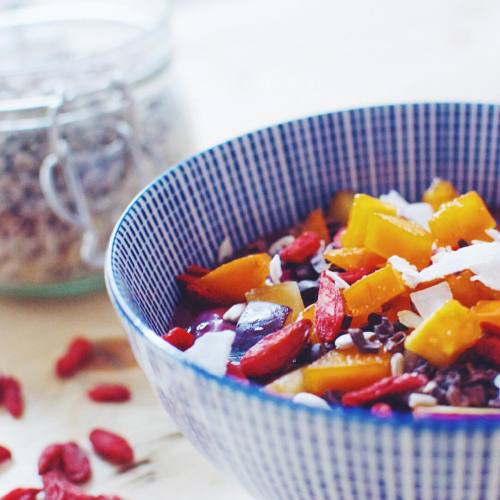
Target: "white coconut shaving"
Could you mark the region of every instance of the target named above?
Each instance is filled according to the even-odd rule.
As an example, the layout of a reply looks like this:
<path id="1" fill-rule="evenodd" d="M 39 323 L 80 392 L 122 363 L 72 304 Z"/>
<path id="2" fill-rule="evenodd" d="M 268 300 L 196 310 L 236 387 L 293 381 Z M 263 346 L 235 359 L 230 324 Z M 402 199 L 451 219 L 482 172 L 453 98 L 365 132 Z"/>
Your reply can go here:
<path id="1" fill-rule="evenodd" d="M 418 285 L 419 281 L 419 274 L 418 270 L 415 266 L 411 264 L 405 259 L 396 255 L 395 256 L 391 256 L 388 260 L 392 267 L 401 274 L 404 282 L 410 288 L 414 288 Z"/>
<path id="2" fill-rule="evenodd" d="M 350 287 L 351 286 L 336 273 L 332 271 L 326 270 L 325 272 L 328 276 L 332 278 L 336 285 L 339 289 L 345 289 Z"/>
<path id="3" fill-rule="evenodd" d="M 439 309 L 447 302 L 453 299 L 452 293 L 448 283 L 446 282 L 442 282 L 438 284 L 427 288 L 423 290 L 411 293 L 410 297 L 417 311 L 423 319 L 430 317 L 433 313 Z"/>
<path id="4" fill-rule="evenodd" d="M 197 365 L 212 374 L 220 377 L 225 376 L 227 364 L 231 350 L 231 347 L 235 337 L 235 332 L 231 330 L 225 330 L 218 332 L 212 332 L 197 339 L 193 346 L 183 353 L 185 359 Z"/>
<path id="5" fill-rule="evenodd" d="M 433 210 L 431 205 L 427 203 L 410 203 L 395 190 L 391 190 L 388 194 L 382 195 L 378 198 L 383 202 L 391 204 L 396 208 L 398 215 L 418 224 L 427 230 L 429 229 L 428 222 L 433 215 Z"/>
<path id="6" fill-rule="evenodd" d="M 292 400 L 296 403 L 301 404 L 308 406 L 327 409 L 330 409 L 330 407 L 326 401 L 322 398 L 311 393 L 304 392 L 300 392 L 295 395 Z"/>
<path id="7" fill-rule="evenodd" d="M 220 245 L 218 251 L 218 262 L 221 263 L 233 254 L 233 248 L 231 240 L 228 236 L 226 236 Z"/>
<path id="8" fill-rule="evenodd" d="M 270 255 L 273 255 L 280 252 L 282 249 L 294 242 L 295 238 L 295 237 L 291 235 L 287 235 L 277 240 L 270 246 L 269 251 L 268 251 Z"/>
<path id="9" fill-rule="evenodd" d="M 494 241 L 499 242 L 500 242 L 500 231 L 499 231 L 495 229 L 489 229 L 485 230 L 486 234 L 491 237 Z"/>
<path id="10" fill-rule="evenodd" d="M 278 252 L 271 260 L 269 266 L 269 275 L 271 280 L 273 284 L 278 284 L 281 282 L 281 278 L 283 273 L 282 271 L 281 260 Z"/>
<path id="11" fill-rule="evenodd" d="M 403 310 L 398 312 L 397 311 L 397 315 L 399 322 L 406 326 L 406 327 L 415 329 L 423 322 L 423 318 L 414 312 L 409 310 Z"/>

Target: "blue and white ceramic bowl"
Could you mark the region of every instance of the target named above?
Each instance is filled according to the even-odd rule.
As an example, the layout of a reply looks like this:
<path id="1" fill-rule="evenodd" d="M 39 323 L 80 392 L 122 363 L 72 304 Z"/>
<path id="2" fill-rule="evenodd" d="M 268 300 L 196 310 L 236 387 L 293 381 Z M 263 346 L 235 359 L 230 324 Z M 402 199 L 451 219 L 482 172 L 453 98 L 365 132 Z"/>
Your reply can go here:
<path id="1" fill-rule="evenodd" d="M 500 423 L 486 420 L 441 422 L 413 421 L 409 416 L 378 419 L 361 410 L 325 410 L 296 405 L 226 379 L 217 378 L 182 360 L 180 354 L 157 336 L 167 331 L 180 294 L 174 279 L 190 262 L 213 266 L 219 245 L 227 234 L 236 248 L 267 233 L 290 226 L 314 208 L 327 203 L 334 191 L 347 188 L 378 195 L 394 188 L 411 200 L 417 200 L 435 175 L 451 180 L 459 190 L 477 189 L 492 206 L 500 206 L 500 106 L 464 104 L 421 104 L 386 106 L 325 114 L 274 126 L 235 139 L 198 154 L 165 173 L 138 196 L 119 221 L 111 242 L 106 271 L 108 291 L 128 333 L 135 355 L 168 412 L 193 444 L 220 468 L 234 475 L 254 496 L 267 500 L 320 499 L 500 499 Z"/>

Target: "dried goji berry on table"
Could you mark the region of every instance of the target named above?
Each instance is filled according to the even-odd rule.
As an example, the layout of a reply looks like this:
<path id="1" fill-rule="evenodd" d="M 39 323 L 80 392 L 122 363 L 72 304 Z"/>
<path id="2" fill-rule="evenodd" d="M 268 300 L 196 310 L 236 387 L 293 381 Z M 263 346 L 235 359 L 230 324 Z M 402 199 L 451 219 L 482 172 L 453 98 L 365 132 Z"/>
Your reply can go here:
<path id="1" fill-rule="evenodd" d="M 38 465 L 38 473 L 41 475 L 53 470 L 60 470 L 62 467 L 62 444 L 53 444 L 44 448 L 39 458 Z"/>
<path id="2" fill-rule="evenodd" d="M 342 398 L 342 404 L 345 406 L 359 406 L 371 402 L 388 395 L 401 393 L 415 390 L 424 385 L 428 382 L 427 377 L 421 374 L 411 373 L 407 373 L 402 375 L 389 377 L 384 378 L 362 389 L 345 393 Z"/>
<path id="3" fill-rule="evenodd" d="M 73 340 L 69 345 L 66 351 L 56 362 L 56 373 L 61 378 L 66 378 L 71 376 L 81 369 L 84 364 L 88 361 L 92 353 L 92 344 L 87 338 L 79 337 Z"/>
<path id="4" fill-rule="evenodd" d="M 374 270 L 366 267 L 363 267 L 358 269 L 347 271 L 339 272 L 338 274 L 340 278 L 341 278 L 349 284 L 351 284 L 357 281 Z"/>
<path id="5" fill-rule="evenodd" d="M 302 319 L 264 337 L 246 352 L 240 361 L 240 365 L 245 375 L 249 377 L 257 378 L 266 377 L 277 373 L 288 366 L 297 356 L 307 342 L 312 325 L 311 321 Z"/>
<path id="6" fill-rule="evenodd" d="M 128 387 L 123 384 L 98 384 L 88 391 L 88 395 L 91 400 L 98 402 L 122 402 L 129 401 L 131 397 L 131 393 Z"/>
<path id="7" fill-rule="evenodd" d="M 7 448 L 5 447 L 0 445 L 0 464 L 2 464 L 4 462 L 9 461 L 12 457 L 11 451 Z"/>
<path id="8" fill-rule="evenodd" d="M 193 345 L 195 341 L 195 336 L 191 333 L 184 329 L 180 327 L 174 327 L 161 337 L 168 342 L 182 351 L 185 351 Z"/>
<path id="9" fill-rule="evenodd" d="M 6 494 L 0 498 L 0 500 L 36 500 L 37 496 L 42 490 L 38 488 L 15 488 L 15 489 Z"/>
<path id="10" fill-rule="evenodd" d="M 89 438 L 93 446 L 96 453 L 109 462 L 120 465 L 131 463 L 134 458 L 133 450 L 127 441 L 122 437 L 109 431 L 102 429 L 95 429 L 90 433 Z"/>
<path id="11" fill-rule="evenodd" d="M 65 477 L 70 481 L 74 483 L 83 483 L 90 479 L 91 475 L 91 469 L 89 459 L 83 450 L 74 442 L 70 442 L 62 444 L 62 471 Z"/>
<path id="12" fill-rule="evenodd" d="M 24 403 L 22 393 L 21 386 L 18 380 L 11 376 L 4 376 L 0 376 L 0 399 L 7 410 L 13 417 L 18 418 L 22 416 L 24 408 Z"/>
<path id="13" fill-rule="evenodd" d="M 280 257 L 282 261 L 291 263 L 300 264 L 304 262 L 315 254 L 318 250 L 320 246 L 320 238 L 316 232 L 306 231 L 296 238 L 292 243 L 281 250 Z"/>
<path id="14" fill-rule="evenodd" d="M 474 349 L 477 354 L 488 361 L 495 365 L 500 366 L 500 337 L 496 336 L 487 336 L 482 338 L 475 344 Z"/>
<path id="15" fill-rule="evenodd" d="M 228 362 L 227 364 L 227 368 L 226 375 L 244 381 L 248 380 L 247 379 L 242 369 L 240 364 L 237 364 L 232 362 Z"/>
<path id="16" fill-rule="evenodd" d="M 331 342 L 336 338 L 341 329 L 343 319 L 345 315 L 345 308 L 343 298 L 340 290 L 332 278 L 324 271 L 320 277 L 320 283 L 315 312 L 315 332 L 321 342 Z"/>

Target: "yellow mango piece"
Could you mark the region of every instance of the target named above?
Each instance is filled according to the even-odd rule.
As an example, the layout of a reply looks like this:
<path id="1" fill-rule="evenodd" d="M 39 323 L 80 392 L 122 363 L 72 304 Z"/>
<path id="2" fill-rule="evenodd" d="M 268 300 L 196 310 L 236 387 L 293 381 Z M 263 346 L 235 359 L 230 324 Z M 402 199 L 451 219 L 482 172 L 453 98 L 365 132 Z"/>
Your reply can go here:
<path id="1" fill-rule="evenodd" d="M 299 368 L 280 377 L 265 386 L 264 391 L 283 396 L 291 396 L 304 391 L 303 376 L 303 369 Z"/>
<path id="2" fill-rule="evenodd" d="M 402 278 L 401 274 L 388 264 L 382 268 L 360 279 L 348 288 L 344 289 L 343 294 L 348 311 L 351 316 L 363 316 L 372 312 L 379 310 L 382 305 L 394 298 L 406 290 L 406 286 Z"/>
<path id="3" fill-rule="evenodd" d="M 247 256 L 230 261 L 214 269 L 204 276 L 200 278 L 200 283 L 206 287 L 208 291 L 220 300 L 228 304 L 232 304 L 244 301 L 246 292 L 254 288 L 263 285 L 269 273 L 270 256 L 264 253 L 260 253 Z"/>
<path id="4" fill-rule="evenodd" d="M 471 347 L 478 341 L 482 334 L 477 318 L 471 310 L 463 306 L 454 299 L 447 302 L 413 331 L 405 340 L 406 349 L 417 354 L 437 366 L 441 367 L 450 365 L 465 351 Z"/>
<path id="5" fill-rule="evenodd" d="M 417 224 L 413 222 L 400 217 L 383 214 L 374 213 L 369 217 L 364 242 L 366 249 L 385 258 L 397 255 L 404 258 L 419 268 L 426 267 L 430 262 L 433 239 L 430 233 Z"/>
<path id="6" fill-rule="evenodd" d="M 302 231 L 304 232 L 308 231 L 316 233 L 322 241 L 323 240 L 326 245 L 330 240 L 329 232 L 327 226 L 323 213 L 322 209 L 317 209 L 312 211 L 303 223 L 302 226 Z"/>
<path id="7" fill-rule="evenodd" d="M 498 334 L 500 334 L 500 300 L 486 300 L 480 301 L 471 309 L 479 320 L 480 324 L 486 331 Z"/>
<path id="8" fill-rule="evenodd" d="M 253 289 L 247 292 L 245 295 L 247 302 L 254 301 L 259 301 L 270 302 L 286 306 L 291 308 L 291 312 L 287 319 L 286 324 L 289 324 L 295 321 L 300 313 L 304 310 L 304 306 L 300 291 L 296 282 L 290 281 L 269 286 L 265 286 Z"/>
<path id="9" fill-rule="evenodd" d="M 500 294 L 497 292 L 487 287 L 482 283 L 478 281 L 471 281 L 471 277 L 474 276 L 472 272 L 467 270 L 460 273 L 450 275 L 445 278 L 449 285 L 454 299 L 458 300 L 463 305 L 467 307 L 472 307 L 481 300 L 488 300 L 500 298 Z"/>
<path id="10" fill-rule="evenodd" d="M 348 222 L 349 215 L 353 202 L 355 194 L 349 190 L 342 190 L 335 193 L 330 203 L 328 214 L 329 217 L 333 222 L 344 225 Z"/>
<path id="11" fill-rule="evenodd" d="M 434 238 L 440 246 L 457 246 L 458 240 L 463 239 L 468 242 L 476 239 L 490 241 L 491 239 L 485 232 L 486 229 L 490 229 L 496 227 L 496 222 L 481 197 L 475 191 L 471 191 L 456 198 L 452 201 L 443 204 L 430 220 L 429 225 L 432 234 Z"/>
<path id="12" fill-rule="evenodd" d="M 362 268 L 373 268 L 381 266 L 385 263 L 385 259 L 366 249 L 367 248 L 355 247 L 343 247 L 345 248 L 332 249 L 324 253 L 324 257 L 327 261 L 344 270 L 354 270 Z"/>
<path id="13" fill-rule="evenodd" d="M 448 202 L 452 200 L 458 196 L 457 192 L 453 185 L 449 182 L 439 178 L 435 178 L 429 187 L 424 193 L 423 196 L 422 201 L 431 205 L 434 211 L 438 210 L 441 204 Z"/>
<path id="14" fill-rule="evenodd" d="M 305 391 L 321 395 L 327 390 L 342 391 L 356 390 L 375 382 L 380 379 L 390 375 L 390 354 L 383 352 L 379 354 L 370 354 L 360 353 L 355 347 L 340 351 L 332 350 L 313 363 L 303 368 L 303 383 Z"/>
<path id="15" fill-rule="evenodd" d="M 304 309 L 299 315 L 298 319 L 307 319 L 311 321 L 312 325 L 309 336 L 310 343 L 321 343 L 316 333 L 314 325 L 315 312 L 316 308 L 315 304 L 311 304 Z"/>
<path id="16" fill-rule="evenodd" d="M 347 228 L 342 237 L 342 245 L 345 247 L 359 247 L 363 245 L 369 217 L 374 213 L 381 213 L 389 215 L 396 215 L 397 212 L 395 207 L 389 204 L 383 202 L 378 199 L 365 194 L 356 194 L 350 211 Z"/>

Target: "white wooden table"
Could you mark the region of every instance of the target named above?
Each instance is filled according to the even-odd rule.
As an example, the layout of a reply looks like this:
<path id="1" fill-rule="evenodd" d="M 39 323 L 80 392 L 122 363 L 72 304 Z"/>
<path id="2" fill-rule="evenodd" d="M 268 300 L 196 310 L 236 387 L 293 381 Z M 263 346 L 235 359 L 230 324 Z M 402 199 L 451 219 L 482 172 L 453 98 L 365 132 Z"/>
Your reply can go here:
<path id="1" fill-rule="evenodd" d="M 500 100 L 499 35 L 500 5 L 492 0 L 421 2 L 316 0 L 178 0 L 173 23 L 176 46 L 176 71 L 193 123 L 197 148 L 203 148 L 233 135 L 274 122 L 321 111 L 377 103 L 430 100 Z M 248 495 L 205 461 L 176 429 L 151 392 L 140 370 L 134 367 L 113 372 L 90 371 L 62 384 L 53 376 L 53 362 L 69 339 L 79 332 L 93 338 L 123 338 L 121 328 L 104 293 L 89 297 L 55 302 L 0 300 L 0 370 L 15 374 L 23 381 L 27 399 L 26 417 L 16 422 L 0 410 L 0 442 L 11 447 L 15 454 L 15 463 L 0 468 L 0 494 L 15 486 L 36 484 L 36 462 L 41 448 L 51 441 L 73 439 L 85 443 L 89 429 L 98 425 L 111 428 L 126 435 L 134 445 L 138 459 L 146 458 L 150 461 L 126 473 L 117 475 L 116 469 L 93 457 L 94 478 L 91 487 L 92 492 L 117 493 L 129 500 L 157 499 L 200 500 L 248 500 Z M 125 380 L 133 389 L 133 403 L 100 407 L 85 400 L 85 389 L 95 381 Z"/>

